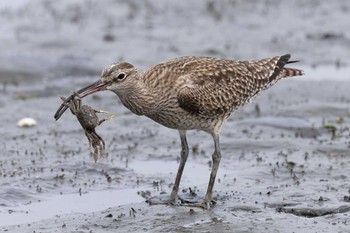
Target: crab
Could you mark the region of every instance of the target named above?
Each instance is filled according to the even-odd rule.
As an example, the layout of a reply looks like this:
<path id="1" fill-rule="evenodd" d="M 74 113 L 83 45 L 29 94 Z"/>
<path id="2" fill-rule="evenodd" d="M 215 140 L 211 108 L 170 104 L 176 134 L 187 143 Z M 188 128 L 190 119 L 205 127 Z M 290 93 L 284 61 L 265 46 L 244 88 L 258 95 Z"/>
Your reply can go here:
<path id="1" fill-rule="evenodd" d="M 105 147 L 105 143 L 103 139 L 96 133 L 95 128 L 100 125 L 104 122 L 111 119 L 115 117 L 115 114 L 112 114 L 106 111 L 100 110 L 96 110 L 91 107 L 87 105 L 83 105 L 80 97 L 78 96 L 67 102 L 67 98 L 61 97 L 64 105 L 70 108 L 72 114 L 76 116 L 78 120 L 85 132 L 85 134 L 88 139 L 90 146 L 93 150 L 92 154 L 95 161 L 96 162 L 99 157 L 102 158 L 104 153 Z M 103 113 L 108 115 L 108 116 L 100 120 L 96 113 Z"/>

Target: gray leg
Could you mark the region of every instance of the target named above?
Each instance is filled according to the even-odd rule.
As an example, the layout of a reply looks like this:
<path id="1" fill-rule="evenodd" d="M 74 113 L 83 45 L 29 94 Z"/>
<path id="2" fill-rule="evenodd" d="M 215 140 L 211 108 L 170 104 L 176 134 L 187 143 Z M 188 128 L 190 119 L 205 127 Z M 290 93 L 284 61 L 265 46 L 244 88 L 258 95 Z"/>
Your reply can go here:
<path id="1" fill-rule="evenodd" d="M 161 197 L 152 197 L 146 201 L 150 204 L 178 204 L 178 198 L 179 200 L 178 193 L 179 187 L 184 168 L 188 157 L 189 151 L 189 150 L 186 137 L 186 131 L 184 130 L 179 130 L 180 137 L 181 141 L 181 153 L 180 162 L 177 173 L 175 181 L 170 197 L 163 198 Z"/>
<path id="2" fill-rule="evenodd" d="M 196 202 L 188 201 L 184 201 L 183 205 L 193 207 L 198 207 L 206 209 L 209 209 L 212 203 L 213 203 L 212 198 L 212 192 L 214 185 L 216 177 L 220 162 L 221 158 L 220 148 L 219 139 L 219 134 L 217 133 L 212 133 L 213 141 L 214 139 L 215 150 L 212 156 L 213 163 L 207 190 L 204 200 L 203 200 L 199 202 L 195 201 Z"/>
<path id="3" fill-rule="evenodd" d="M 214 140 L 215 150 L 212 156 L 212 162 L 213 160 L 211 175 L 210 173 L 210 178 L 208 186 L 206 195 L 204 200 L 204 204 L 206 204 L 208 209 L 210 206 L 210 204 L 212 200 L 212 192 L 214 185 L 216 177 L 220 162 L 221 158 L 220 144 L 219 139 L 219 133 L 213 133 L 212 136 Z"/>
<path id="4" fill-rule="evenodd" d="M 172 192 L 170 198 L 175 201 L 177 201 L 176 200 L 178 196 L 178 192 L 181 179 L 185 165 L 186 162 L 188 157 L 189 151 L 188 145 L 186 137 L 186 131 L 184 130 L 179 130 L 180 137 L 181 141 L 181 153 L 180 162 L 176 177 Z"/>

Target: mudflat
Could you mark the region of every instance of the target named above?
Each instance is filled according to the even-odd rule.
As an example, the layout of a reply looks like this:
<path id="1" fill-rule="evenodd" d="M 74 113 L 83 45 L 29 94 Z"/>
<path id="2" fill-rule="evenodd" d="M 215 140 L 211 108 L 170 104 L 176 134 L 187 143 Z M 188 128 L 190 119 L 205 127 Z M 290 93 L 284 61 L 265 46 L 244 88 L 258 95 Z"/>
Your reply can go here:
<path id="1" fill-rule="evenodd" d="M 224 1 L 220 4 L 209 1 L 176 1 L 172 2 L 144 1 L 107 1 L 100 3 L 89 1 L 18 1 L 8 5 L 0 5 L 0 18 L 6 27 L 1 28 L 0 61 L 0 107 L 2 111 L 0 129 L 0 232 L 257 232 L 345 232 L 349 231 L 350 197 L 350 74 L 349 61 L 350 35 L 344 29 L 350 5 L 347 1 Z M 305 71 L 305 76 L 282 80 L 260 95 L 230 118 L 221 131 L 222 159 L 213 193 L 217 203 L 211 210 L 173 206 L 150 206 L 145 203 L 147 197 L 164 193 L 170 194 L 178 165 L 180 145 L 177 131 L 165 128 L 144 117 L 133 115 L 119 101 L 113 93 L 103 92 L 86 98 L 83 103 L 114 113 L 118 116 L 95 129 L 106 143 L 105 157 L 95 162 L 90 153 L 88 142 L 76 118 L 67 111 L 58 122 L 52 118 L 61 101 L 59 96 L 67 96 L 76 90 L 98 79 L 103 66 L 116 61 L 125 60 L 132 63 L 142 71 L 153 64 L 184 55 L 200 55 L 236 59 L 252 59 L 284 54 L 291 52 L 293 59 L 301 61 L 292 65 Z M 204 196 L 209 176 L 213 146 L 211 137 L 204 132 L 192 131 L 187 135 L 191 151 L 180 188 L 180 194 Z M 21 129 L 15 125 L 22 117 L 31 117 L 37 121 L 37 126 Z"/>

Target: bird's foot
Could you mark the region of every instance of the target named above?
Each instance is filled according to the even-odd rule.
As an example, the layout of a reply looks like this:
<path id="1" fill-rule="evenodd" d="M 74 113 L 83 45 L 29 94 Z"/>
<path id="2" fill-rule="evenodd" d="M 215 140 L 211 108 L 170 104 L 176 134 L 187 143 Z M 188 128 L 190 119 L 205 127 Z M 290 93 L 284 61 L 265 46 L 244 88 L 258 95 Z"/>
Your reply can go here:
<path id="1" fill-rule="evenodd" d="M 165 196 L 161 195 L 161 196 L 150 197 L 150 198 L 146 200 L 146 204 L 147 203 L 150 205 L 180 205 L 181 203 L 178 198 L 174 198 L 170 196 Z"/>
<path id="2" fill-rule="evenodd" d="M 172 198 L 169 196 L 157 196 L 149 198 L 146 202 L 150 205 L 162 205 L 160 204 L 167 205 L 173 205 L 191 207 L 196 207 L 206 209 L 210 209 L 214 204 L 215 206 L 216 202 L 212 200 L 209 201 L 205 199 L 200 199 L 196 196 L 186 195 L 186 198 L 185 198 L 178 196 L 176 198 Z"/>
<path id="3" fill-rule="evenodd" d="M 194 207 L 206 209 L 208 210 L 209 209 L 216 204 L 216 201 L 212 200 L 210 200 L 194 198 L 187 199 L 179 198 L 181 201 L 181 206 L 192 207 Z"/>

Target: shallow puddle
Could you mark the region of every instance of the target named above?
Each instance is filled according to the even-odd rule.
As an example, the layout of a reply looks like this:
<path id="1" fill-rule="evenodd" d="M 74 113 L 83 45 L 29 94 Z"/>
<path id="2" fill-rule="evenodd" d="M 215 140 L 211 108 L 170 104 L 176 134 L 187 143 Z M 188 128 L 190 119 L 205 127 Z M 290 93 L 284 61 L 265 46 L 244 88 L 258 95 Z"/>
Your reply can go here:
<path id="1" fill-rule="evenodd" d="M 133 189 L 111 190 L 97 191 L 93 191 L 86 193 L 78 194 L 80 193 L 59 195 L 46 197 L 42 197 L 40 201 L 34 201 L 30 203 L 9 208 L 1 208 L 0 215 L 0 226 L 13 225 L 17 225 L 41 220 L 54 217 L 58 215 L 61 215 L 77 213 L 90 213 L 103 210 L 113 206 L 118 206 L 128 204 L 137 203 L 143 201 L 144 199 L 136 193 L 139 189 Z"/>

